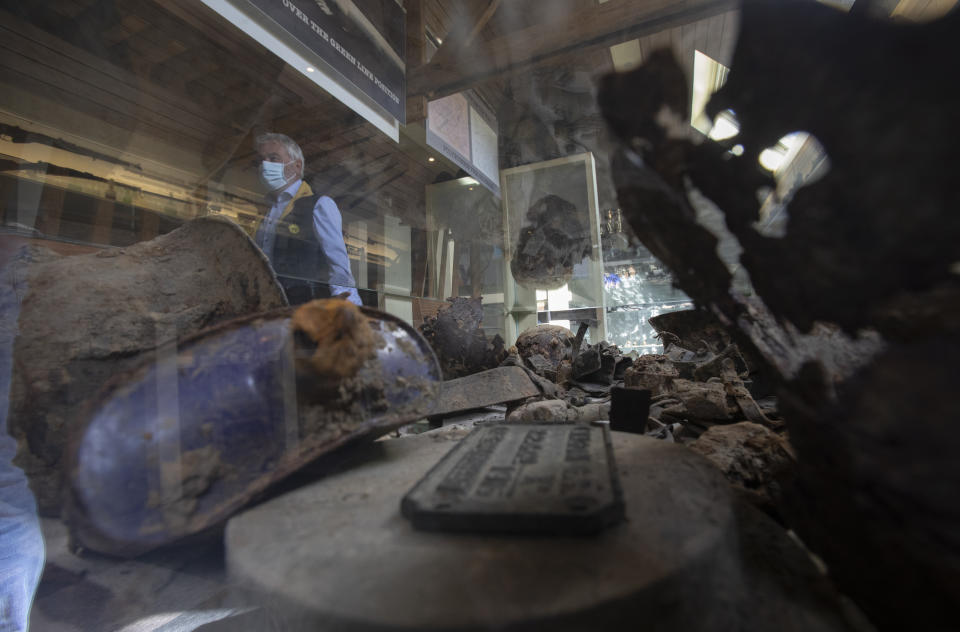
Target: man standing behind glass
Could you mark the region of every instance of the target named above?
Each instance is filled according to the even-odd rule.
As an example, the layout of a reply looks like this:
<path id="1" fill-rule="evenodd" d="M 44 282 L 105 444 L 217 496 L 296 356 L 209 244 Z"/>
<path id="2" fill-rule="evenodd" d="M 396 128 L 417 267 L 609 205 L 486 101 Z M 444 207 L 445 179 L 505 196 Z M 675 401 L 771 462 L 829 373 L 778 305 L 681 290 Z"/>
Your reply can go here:
<path id="1" fill-rule="evenodd" d="M 309 184 L 303 181 L 304 161 L 302 150 L 293 140 L 283 134 L 269 133 L 256 137 L 255 146 L 260 159 L 260 179 L 266 189 L 270 210 L 256 232 L 255 241 L 269 259 L 283 286 L 291 304 L 299 304 L 314 299 L 347 294 L 347 299 L 356 304 L 361 305 L 342 234 L 342 217 L 331 197 L 314 194 Z"/>

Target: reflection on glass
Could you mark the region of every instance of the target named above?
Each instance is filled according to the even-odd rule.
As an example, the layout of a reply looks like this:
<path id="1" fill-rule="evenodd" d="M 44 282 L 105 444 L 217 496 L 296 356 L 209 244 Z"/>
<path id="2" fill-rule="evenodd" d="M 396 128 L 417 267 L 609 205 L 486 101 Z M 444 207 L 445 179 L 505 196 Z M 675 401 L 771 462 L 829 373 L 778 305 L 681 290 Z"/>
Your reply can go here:
<path id="1" fill-rule="evenodd" d="M 644 247 L 638 245 L 628 249 L 605 251 L 605 256 L 609 257 L 605 268 L 604 281 L 607 309 L 607 339 L 625 352 L 635 351 L 642 354 L 662 352 L 662 345 L 648 319 L 666 312 L 693 308 L 693 304 L 683 292 L 674 287 L 672 277 L 667 269 Z"/>
<path id="2" fill-rule="evenodd" d="M 503 213 L 500 200 L 471 177 L 464 177 L 426 186 L 427 261 L 423 293 L 424 298 L 440 301 L 453 297 L 482 298 L 483 320 L 481 326 L 488 337 L 504 334 L 503 249 Z"/>

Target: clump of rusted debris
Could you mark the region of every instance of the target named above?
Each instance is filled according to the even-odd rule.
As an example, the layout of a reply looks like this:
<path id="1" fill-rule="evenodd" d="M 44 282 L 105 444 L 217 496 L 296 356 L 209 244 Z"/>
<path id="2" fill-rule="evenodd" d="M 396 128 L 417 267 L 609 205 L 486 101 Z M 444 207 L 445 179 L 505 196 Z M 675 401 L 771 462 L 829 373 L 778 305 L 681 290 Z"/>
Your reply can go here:
<path id="1" fill-rule="evenodd" d="M 769 397 L 758 400 L 753 398 L 770 394 L 765 372 L 746 360 L 738 347 L 710 316 L 696 310 L 689 310 L 669 314 L 650 320 L 664 341 L 664 354 L 642 355 L 626 373 L 625 387 L 649 390 L 651 394 L 650 430 L 663 434 L 665 428 L 682 428 L 685 436 L 696 438 L 714 425 L 750 421 L 781 433 L 785 425 L 777 418 L 775 398 Z M 666 327 L 675 328 L 680 334 L 669 331 Z"/>
<path id="2" fill-rule="evenodd" d="M 367 318 L 356 305 L 346 300 L 337 298 L 315 300 L 298 307 L 292 316 L 291 325 L 297 347 L 296 362 L 298 371 L 310 371 L 319 376 L 333 378 L 344 378 L 354 375 L 362 364 L 372 355 L 375 347 L 375 340 Z"/>
<path id="3" fill-rule="evenodd" d="M 541 325 L 521 333 L 506 363 L 522 366 L 536 377 L 554 383 L 555 389 L 541 397 L 554 402 L 528 402 L 510 413 L 515 420 L 543 420 L 553 416 L 555 421 L 597 420 L 609 418 L 611 392 L 621 388 L 649 391 L 652 404 L 649 409 L 642 407 L 628 411 L 629 419 L 620 421 L 617 428 L 633 432 L 645 432 L 655 437 L 690 442 L 712 426 L 748 421 L 760 424 L 776 432 L 783 432 L 783 424 L 777 416 L 775 398 L 769 397 L 757 402 L 751 393 L 753 374 L 734 343 L 728 343 L 720 349 L 716 344 L 703 345 L 693 351 L 680 346 L 675 335 L 662 331 L 666 353 L 635 356 L 622 353 L 617 346 L 606 341 L 590 344 L 583 342 L 584 326 L 577 336 L 567 328 L 551 325 Z"/>
<path id="4" fill-rule="evenodd" d="M 556 383 L 564 383 L 569 376 L 574 353 L 574 335 L 568 328 L 552 325 L 540 325 L 522 332 L 518 337 L 515 345 L 520 360 L 525 366 L 539 375 Z"/>
<path id="5" fill-rule="evenodd" d="M 658 439 L 694 445 L 702 443 L 723 447 L 700 450 L 728 475 L 728 479 L 748 500 L 779 519 L 775 506 L 780 497 L 781 479 L 790 474 L 793 460 L 773 396 L 755 400 L 753 393 L 770 394 L 761 368 L 748 363 L 719 323 L 705 314 L 694 311 L 676 313 L 657 322 L 665 346 L 664 353 L 647 355 L 625 354 L 615 345 L 603 340 L 593 344 L 584 341 L 589 325 L 583 322 L 576 334 L 564 327 L 546 324 L 523 331 L 501 366 L 522 367 L 539 392 L 518 400 L 513 390 L 504 393 L 506 423 L 587 423 L 610 420 L 611 429 L 647 435 Z M 665 326 L 674 326 L 683 336 L 665 330 Z M 760 430 L 743 431 L 743 422 Z M 459 409 L 469 408 L 463 400 Z M 735 427 L 741 430 L 713 429 Z"/>
<path id="6" fill-rule="evenodd" d="M 679 346 L 680 337 L 662 330 L 659 335 L 665 340 L 664 354 L 642 355 L 626 372 L 624 383 L 626 388 L 650 391 L 650 407 L 644 430 L 648 436 L 688 444 L 690 448 L 702 454 L 722 470 L 735 490 L 745 499 L 779 520 L 783 486 L 793 475 L 796 462 L 786 434 L 786 427 L 778 412 L 776 398 L 771 396 L 754 399 L 754 393 L 763 393 L 767 381 L 757 372 L 751 373 L 736 344 L 726 344 L 725 338 L 710 339 L 703 334 L 697 337 L 702 343 L 695 351 Z"/>
<path id="7" fill-rule="evenodd" d="M 722 471 L 736 493 L 751 503 L 775 517 L 782 520 L 779 506 L 782 501 L 783 483 L 792 480 L 796 465 L 796 458 L 787 439 L 762 425 L 747 421 L 714 426 L 688 445 L 691 449 L 703 455 Z"/>
<path id="8" fill-rule="evenodd" d="M 535 202 L 526 213 L 525 225 L 521 228 L 511 261 L 511 271 L 516 282 L 524 286 L 540 289 L 557 289 L 572 278 L 574 266 L 590 255 L 591 247 L 589 227 L 580 222 L 578 210 L 574 204 L 556 195 L 547 195 Z"/>
<path id="9" fill-rule="evenodd" d="M 449 299 L 451 304 L 440 309 L 436 316 L 428 318 L 420 327 L 420 331 L 433 349 L 438 359 L 445 379 L 454 379 L 496 367 L 502 362 L 506 355 L 503 339 L 498 335 L 488 339 L 481 327 L 483 314 L 481 298 L 469 298 L 457 297 Z"/>
<path id="10" fill-rule="evenodd" d="M 530 329 L 520 334 L 515 345 L 516 358 L 507 361 L 524 366 L 539 376 L 570 389 L 568 395 L 574 399 L 585 394 L 606 395 L 615 381 L 622 380 L 626 369 L 634 362 L 631 356 L 623 354 L 617 346 L 606 341 L 593 344 L 583 342 L 588 325 L 583 324 L 577 334 L 564 327 L 545 324 Z"/>

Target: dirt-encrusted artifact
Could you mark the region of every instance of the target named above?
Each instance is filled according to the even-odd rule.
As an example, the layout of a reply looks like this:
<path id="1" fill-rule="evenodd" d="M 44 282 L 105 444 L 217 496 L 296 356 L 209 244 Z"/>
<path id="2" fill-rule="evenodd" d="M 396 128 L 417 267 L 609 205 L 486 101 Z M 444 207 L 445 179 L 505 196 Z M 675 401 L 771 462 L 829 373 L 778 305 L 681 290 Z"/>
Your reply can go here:
<path id="1" fill-rule="evenodd" d="M 297 357 L 297 371 L 325 378 L 344 378 L 352 376 L 374 351 L 375 339 L 367 320 L 359 307 L 344 299 L 314 300 L 301 306 L 293 312 L 291 323 L 295 335 L 298 339 L 298 350 L 306 357 Z"/>
<path id="2" fill-rule="evenodd" d="M 573 360 L 570 373 L 571 383 L 578 385 L 582 388 L 588 388 L 592 385 L 602 386 L 606 390 L 615 380 L 623 378 L 627 369 L 633 362 L 633 358 L 622 354 L 617 346 L 606 341 L 601 341 L 595 344 L 590 345 L 582 343 Z"/>
<path id="3" fill-rule="evenodd" d="M 454 297 L 450 299 L 451 304 L 440 309 L 435 317 L 430 317 L 420 327 L 420 331 L 428 341 L 436 354 L 445 379 L 455 379 L 497 367 L 506 357 L 503 339 L 498 334 L 488 339 L 485 332 L 481 329 L 483 314 L 481 298 Z"/>
<path id="4" fill-rule="evenodd" d="M 527 287 L 539 289 L 557 289 L 569 281 L 573 274 L 573 266 L 580 263 L 591 254 L 590 229 L 580 220 L 577 206 L 556 195 L 547 195 L 535 202 L 527 212 L 524 225 L 520 231 L 511 260 L 511 271 L 516 282 Z"/>
<path id="5" fill-rule="evenodd" d="M 713 366 L 719 365 L 726 356 L 734 359 L 737 371 L 750 380 L 755 388 L 754 393 L 768 394 L 773 390 L 767 372 L 763 371 L 767 365 L 762 357 L 755 357 L 736 346 L 729 330 L 721 321 L 706 310 L 693 309 L 668 312 L 649 319 L 649 324 L 654 327 L 666 348 L 673 346 L 686 350 L 691 350 L 697 354 L 700 365 L 697 369 L 699 373 L 694 379 L 704 380 L 711 376 L 718 376 L 719 372 L 709 366 L 703 366 L 702 356 L 709 354 L 714 355 Z"/>
<path id="6" fill-rule="evenodd" d="M 779 515 L 783 484 L 791 478 L 795 471 L 796 459 L 788 442 L 781 436 L 761 425 L 746 421 L 733 424 L 713 426 L 689 444 L 690 448 L 706 457 L 721 470 L 737 492 L 746 497 L 748 501 L 772 515 Z"/>
<path id="7" fill-rule="evenodd" d="M 507 423 L 580 422 L 585 423 L 609 419 L 610 409 L 610 402 L 587 403 L 580 406 L 575 406 L 563 400 L 545 400 L 527 403 L 511 411 L 506 418 Z"/>
<path id="8" fill-rule="evenodd" d="M 706 105 L 709 117 L 727 109 L 736 114 L 740 133 L 726 141 L 693 143 L 662 122 L 689 119 L 688 80 L 668 52 L 654 53 L 638 70 L 605 78 L 598 95 L 604 115 L 621 144 L 613 169 L 621 208 L 641 241 L 674 272 L 677 283 L 702 308 L 730 326 L 734 341 L 747 355 L 762 358 L 778 383 L 781 407 L 798 459 L 797 484 L 785 490 L 784 517 L 829 567 L 840 588 L 857 602 L 880 629 L 950 629 L 960 594 L 960 519 L 955 496 L 960 482 L 958 398 L 950 385 L 960 344 L 960 280 L 955 271 L 960 239 L 960 189 L 956 185 L 955 140 L 949 132 L 960 108 L 960 91 L 942 77 L 960 75 L 960 58 L 955 51 L 960 11 L 921 26 L 873 19 L 864 11 L 841 12 L 814 2 L 750 2 L 743 3 L 739 37 L 728 82 Z M 773 189 L 774 181 L 756 166 L 760 153 L 797 130 L 810 133 L 826 151 L 830 171 L 784 200 L 789 219 L 782 237 L 758 231 L 760 189 Z M 742 250 L 740 262 L 748 272 L 758 300 L 748 300 L 731 290 L 731 273 L 716 253 L 717 236 L 698 222 L 691 198 L 694 189 L 714 202 L 724 215 L 725 225 Z M 883 337 L 862 334 L 871 327 Z"/>
<path id="9" fill-rule="evenodd" d="M 356 329 L 364 326 L 374 345 L 350 376 L 319 375 L 308 361 L 297 366 L 296 359 L 341 350 L 337 334 L 312 341 L 294 330 L 292 307 L 237 319 L 181 340 L 164 355 L 116 378 L 82 416 L 85 423 L 65 454 L 68 487 L 66 517 L 76 544 L 104 553 L 132 556 L 219 524 L 273 484 L 345 443 L 381 434 L 426 415 L 439 390 L 440 372 L 428 343 L 399 318 L 364 308 L 357 310 L 366 323 L 345 322 L 343 301 L 331 299 L 300 308 L 340 323 L 342 336 L 358 337 Z"/>
<path id="10" fill-rule="evenodd" d="M 532 369 L 538 374 L 554 382 L 561 382 L 560 375 L 564 372 L 568 373 L 573 359 L 573 348 L 574 334 L 569 329 L 554 325 L 540 325 L 520 333 L 515 345 L 520 357 L 528 368 Z"/>
<path id="11" fill-rule="evenodd" d="M 679 371 L 674 364 L 666 355 L 658 354 L 646 354 L 641 356 L 636 360 L 631 368 L 626 371 L 624 381 L 626 387 L 651 391 L 651 396 L 656 397 L 673 391 L 673 381 L 680 378 Z"/>
<path id="12" fill-rule="evenodd" d="M 660 434 L 663 427 L 678 424 L 684 429 L 686 438 L 695 438 L 713 425 L 734 423 L 740 421 L 752 421 L 779 432 L 783 424 L 776 415 L 768 416 L 769 408 L 765 410 L 753 397 L 744 380 L 749 374 L 736 344 L 731 344 L 718 354 L 702 348 L 696 353 L 671 342 L 667 342 L 664 354 L 641 355 L 625 373 L 624 386 L 629 389 L 649 390 L 652 402 L 648 431 Z"/>
<path id="13" fill-rule="evenodd" d="M 158 238 L 121 249 L 109 249 L 93 254 L 64 257 L 26 252 L 10 264 L 19 280 L 17 291 L 23 297 L 19 315 L 19 334 L 15 343 L 10 399 L 10 431 L 20 442 L 16 463 L 26 471 L 43 515 L 55 515 L 60 509 L 61 455 L 70 432 L 79 421 L 78 410 L 110 377 L 131 369 L 164 344 L 229 319 L 286 305 L 284 293 L 261 251 L 238 226 L 223 218 L 200 218 Z"/>

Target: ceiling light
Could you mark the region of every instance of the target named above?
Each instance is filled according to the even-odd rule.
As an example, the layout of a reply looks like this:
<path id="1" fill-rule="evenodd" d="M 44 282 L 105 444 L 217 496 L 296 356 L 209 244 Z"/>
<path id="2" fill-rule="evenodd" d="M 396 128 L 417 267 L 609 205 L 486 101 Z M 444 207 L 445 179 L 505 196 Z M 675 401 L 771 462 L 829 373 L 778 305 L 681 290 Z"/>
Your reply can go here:
<path id="1" fill-rule="evenodd" d="M 844 11 L 849 12 L 851 8 L 854 3 L 854 0 L 816 0 L 828 6 Z M 897 9 L 895 7 L 894 14 L 895 14 Z"/>
<path id="2" fill-rule="evenodd" d="M 708 134 L 714 124 L 704 112 L 704 109 L 712 94 L 716 92 L 725 82 L 729 72 L 729 68 L 695 49 L 691 103 L 691 125 L 703 134 Z"/>
<path id="3" fill-rule="evenodd" d="M 744 153 L 744 149 L 743 145 L 739 144 L 737 144 L 730 149 L 730 151 L 733 155 L 738 156 L 742 155 Z"/>
<path id="4" fill-rule="evenodd" d="M 781 138 L 778 142 L 778 144 L 783 146 L 788 152 L 797 147 L 810 136 L 805 132 L 793 132 Z"/>
<path id="5" fill-rule="evenodd" d="M 713 126 L 708 135 L 712 140 L 723 140 L 731 138 L 735 136 L 739 133 L 739 125 L 732 111 L 726 110 L 717 115 Z"/>
<path id="6" fill-rule="evenodd" d="M 431 156 L 427 158 L 428 162 L 434 162 L 435 160 L 435 158 Z"/>
<path id="7" fill-rule="evenodd" d="M 799 153 L 810 142 L 814 143 L 810 151 L 823 155 L 825 151 L 816 140 L 806 132 L 793 132 L 782 137 L 775 146 L 769 147 L 759 154 L 759 162 L 764 168 L 775 173 L 792 163 Z"/>
<path id="8" fill-rule="evenodd" d="M 786 155 L 782 152 L 775 149 L 766 149 L 759 155 L 759 161 L 762 166 L 773 173 L 783 165 Z"/>

